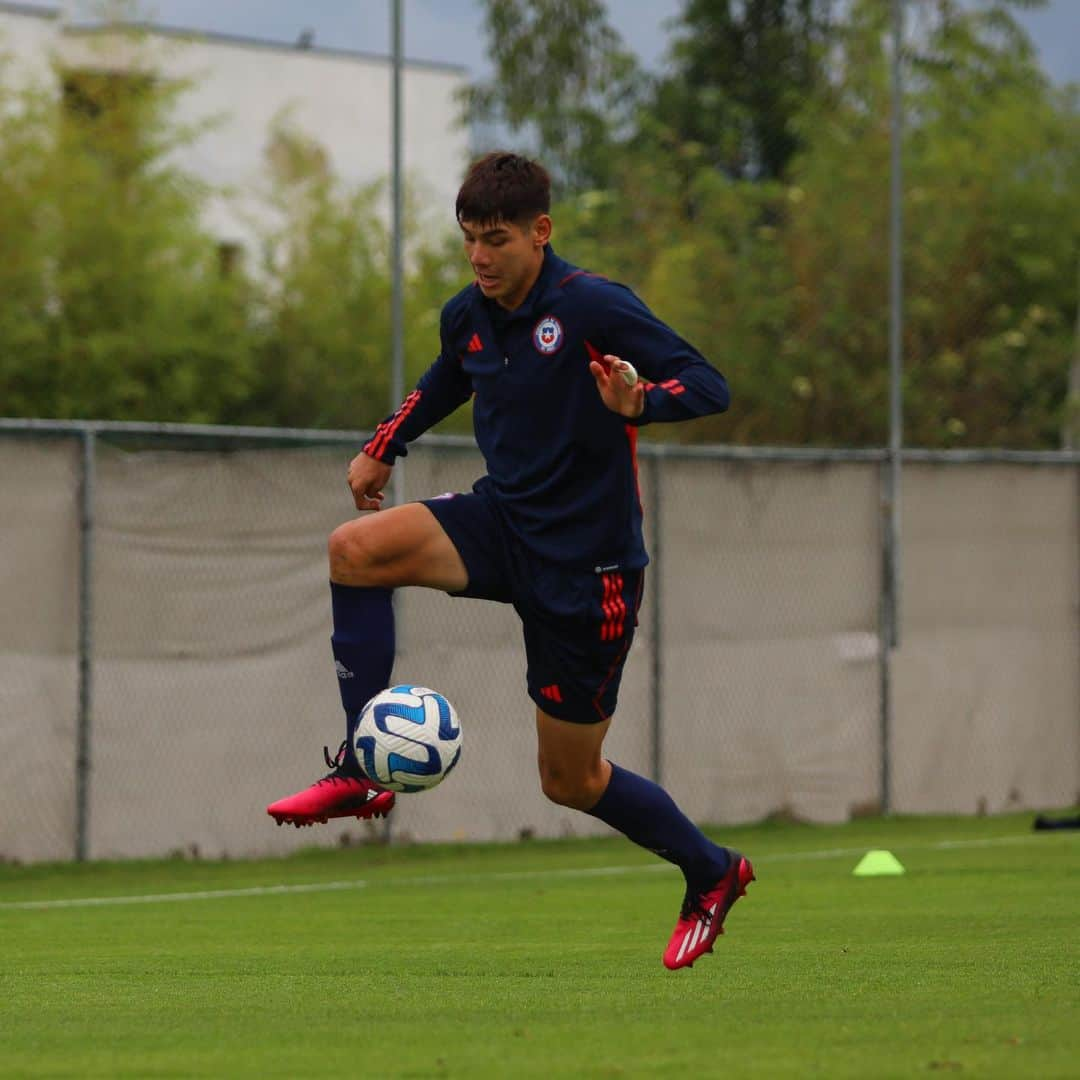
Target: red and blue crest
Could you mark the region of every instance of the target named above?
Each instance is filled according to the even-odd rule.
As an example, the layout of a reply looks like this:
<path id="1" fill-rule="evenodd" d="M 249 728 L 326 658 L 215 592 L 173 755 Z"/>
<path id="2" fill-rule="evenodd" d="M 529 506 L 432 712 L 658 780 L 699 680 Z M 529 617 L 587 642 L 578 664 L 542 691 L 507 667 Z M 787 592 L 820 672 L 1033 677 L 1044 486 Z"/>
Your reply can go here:
<path id="1" fill-rule="evenodd" d="M 555 316 L 549 315 L 541 319 L 536 325 L 533 332 L 534 345 L 539 352 L 545 355 L 551 355 L 558 351 L 564 341 L 564 331 L 561 323 Z"/>

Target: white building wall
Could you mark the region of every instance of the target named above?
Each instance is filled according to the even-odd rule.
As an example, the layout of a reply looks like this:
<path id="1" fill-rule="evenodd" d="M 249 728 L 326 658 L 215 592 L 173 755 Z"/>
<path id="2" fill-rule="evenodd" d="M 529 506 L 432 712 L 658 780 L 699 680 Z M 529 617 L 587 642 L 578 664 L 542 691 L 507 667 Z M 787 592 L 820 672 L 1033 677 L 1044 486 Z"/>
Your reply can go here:
<path id="1" fill-rule="evenodd" d="M 333 172 L 352 185 L 388 179 L 391 167 L 391 60 L 384 57 L 313 48 L 307 49 L 220 36 L 191 36 L 168 30 L 151 30 L 136 51 L 122 37 L 65 26 L 58 18 L 27 14 L 24 9 L 0 3 L 0 39 L 12 42 L 20 80 L 47 76 L 50 56 L 68 67 L 95 70 L 130 70 L 148 60 L 163 77 L 189 81 L 190 89 L 179 99 L 175 121 L 196 126 L 213 119 L 214 125 L 178 154 L 178 165 L 222 193 L 208 201 L 205 224 L 223 240 L 245 242 L 251 238 L 251 222 L 262 219 L 267 178 L 266 151 L 275 119 L 281 117 L 326 149 Z M 466 80 L 465 69 L 447 65 L 408 62 L 403 68 L 403 161 L 408 181 L 423 206 L 430 207 L 433 221 L 452 222 L 452 206 L 468 156 L 468 133 L 460 121 L 456 93 Z"/>
<path id="2" fill-rule="evenodd" d="M 11 4 L 0 3 L 0 80 L 9 88 L 24 86 L 35 79 L 43 84 L 52 80 L 48 66 L 48 58 L 57 38 L 58 22 L 55 12 Z"/>

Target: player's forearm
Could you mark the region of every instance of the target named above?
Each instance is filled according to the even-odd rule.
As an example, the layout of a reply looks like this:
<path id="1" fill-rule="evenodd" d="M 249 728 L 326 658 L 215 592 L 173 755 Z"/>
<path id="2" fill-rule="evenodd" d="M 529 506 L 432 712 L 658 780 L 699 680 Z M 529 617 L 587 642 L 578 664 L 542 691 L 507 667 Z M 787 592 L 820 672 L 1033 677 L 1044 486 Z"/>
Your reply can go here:
<path id="1" fill-rule="evenodd" d="M 364 453 L 381 462 L 392 465 L 396 459 L 407 454 L 407 444 L 437 424 L 467 400 L 470 395 L 467 386 L 459 374 L 447 369 L 447 362 L 440 358 L 425 374 L 395 412 L 383 420 L 363 448 Z"/>
<path id="2" fill-rule="evenodd" d="M 645 408 L 640 416 L 630 420 L 631 425 L 640 426 L 655 422 L 678 422 L 725 411 L 731 402 L 726 380 L 722 374 L 703 361 L 686 365 L 676 374 L 663 379 L 657 383 L 645 383 Z"/>

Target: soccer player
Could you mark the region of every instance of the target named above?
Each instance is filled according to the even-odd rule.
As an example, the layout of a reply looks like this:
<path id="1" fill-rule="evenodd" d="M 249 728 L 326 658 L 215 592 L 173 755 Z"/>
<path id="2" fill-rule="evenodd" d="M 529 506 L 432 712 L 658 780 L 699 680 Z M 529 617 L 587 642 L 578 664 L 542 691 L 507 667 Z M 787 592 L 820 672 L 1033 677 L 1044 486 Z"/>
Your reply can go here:
<path id="1" fill-rule="evenodd" d="M 333 623 L 332 646 L 346 718 L 346 738 L 324 779 L 267 807 L 277 822 L 303 826 L 337 817 L 380 817 L 392 809 L 395 796 L 365 778 L 352 750 L 355 725 L 365 703 L 388 685 L 395 653 L 392 589 L 409 584 L 513 604 L 521 619 L 527 658 L 527 690 L 536 707 L 541 789 L 550 800 L 595 816 L 682 869 L 686 883 L 684 903 L 663 960 L 668 968 L 686 967 L 712 948 L 726 914 L 754 876 L 749 859 L 709 841 L 657 784 L 604 759 L 601 748 L 614 714 L 621 675 L 637 621 L 646 562 L 635 460 L 637 429 L 647 423 L 680 421 L 724 410 L 730 401 L 725 380 L 694 348 L 653 315 L 629 289 L 566 263 L 551 249 L 550 179 L 541 165 L 512 153 L 491 153 L 472 164 L 456 199 L 456 215 L 475 280 L 442 308 L 439 355 L 398 409 L 382 423 L 349 466 L 347 480 L 359 511 L 379 511 L 394 463 L 416 438 L 473 396 L 474 432 L 488 471 L 468 493 L 423 500 L 351 519 L 330 534 L 329 549 Z"/>

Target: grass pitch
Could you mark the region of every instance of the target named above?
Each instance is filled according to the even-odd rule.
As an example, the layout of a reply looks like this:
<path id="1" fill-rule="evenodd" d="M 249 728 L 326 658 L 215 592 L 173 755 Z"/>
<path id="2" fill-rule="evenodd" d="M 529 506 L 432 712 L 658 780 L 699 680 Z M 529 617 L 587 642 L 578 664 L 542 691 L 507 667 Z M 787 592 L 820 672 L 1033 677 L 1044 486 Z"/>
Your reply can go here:
<path id="1" fill-rule="evenodd" d="M 221 863 L 167 862 L 0 868 L 0 1076 L 99 1077 L 630 1077 L 634 1076 L 905 1077 L 948 1073 L 984 1077 L 1075 1077 L 1080 1075 L 1080 833 L 1031 833 L 1031 815 L 985 819 L 898 819 L 829 827 L 779 825 L 726 830 L 718 838 L 751 856 L 759 878 L 732 911 L 714 953 L 683 972 L 667 973 L 659 960 L 682 899 L 679 872 L 618 839 L 484 846 L 311 852 L 284 860 Z M 870 848 L 889 848 L 908 868 L 904 877 L 856 879 L 850 871 Z"/>

